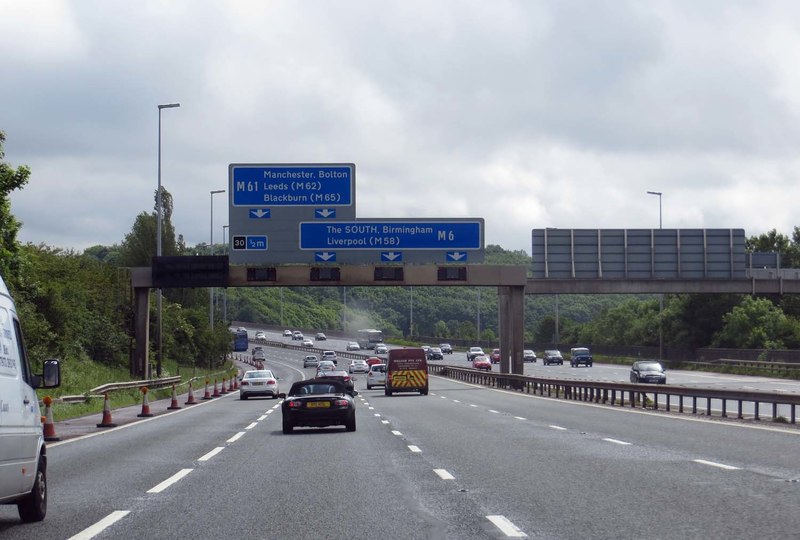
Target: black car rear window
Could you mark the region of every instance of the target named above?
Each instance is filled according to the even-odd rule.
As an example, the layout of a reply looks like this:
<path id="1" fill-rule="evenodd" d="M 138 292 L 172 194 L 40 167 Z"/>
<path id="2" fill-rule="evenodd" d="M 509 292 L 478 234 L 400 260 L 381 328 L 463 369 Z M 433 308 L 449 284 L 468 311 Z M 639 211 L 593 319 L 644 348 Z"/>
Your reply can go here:
<path id="1" fill-rule="evenodd" d="M 317 380 L 301 381 L 293 384 L 289 393 L 290 396 L 297 396 L 319 394 L 339 393 L 344 394 L 346 390 L 343 384 L 339 381 L 334 379 L 326 380 Z"/>

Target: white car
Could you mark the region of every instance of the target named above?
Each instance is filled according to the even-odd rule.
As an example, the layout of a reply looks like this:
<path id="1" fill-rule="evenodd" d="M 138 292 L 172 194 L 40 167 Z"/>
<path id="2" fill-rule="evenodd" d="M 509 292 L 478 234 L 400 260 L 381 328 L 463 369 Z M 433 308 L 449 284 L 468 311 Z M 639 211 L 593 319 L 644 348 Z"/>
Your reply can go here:
<path id="1" fill-rule="evenodd" d="M 245 400 L 252 396 L 258 395 L 269 396 L 274 399 L 277 399 L 279 392 L 279 387 L 278 378 L 269 370 L 251 370 L 245 372 L 240 383 L 240 400 Z"/>
<path id="2" fill-rule="evenodd" d="M 368 373 L 370 367 L 365 360 L 361 359 L 355 359 L 350 362 L 349 369 L 350 374 L 358 372 L 359 373 Z"/>
<path id="3" fill-rule="evenodd" d="M 536 363 L 537 361 L 537 357 L 534 351 L 532 350 L 524 350 L 523 353 L 523 362 L 531 362 Z"/>
<path id="4" fill-rule="evenodd" d="M 328 360 L 332 361 L 334 365 L 337 365 L 338 361 L 337 356 L 335 351 L 329 350 L 325 350 L 322 354 L 322 360 Z"/>
<path id="5" fill-rule="evenodd" d="M 302 332 L 300 331 L 294 331 L 292 335 L 292 340 L 298 340 L 302 341 L 304 338 L 304 336 Z"/>
<path id="6" fill-rule="evenodd" d="M 293 334 L 291 330 L 287 329 L 283 331 L 283 336 L 286 337 L 292 337 Z"/>
<path id="7" fill-rule="evenodd" d="M 384 344 L 376 344 L 375 349 L 375 354 L 378 355 L 382 355 L 388 354 L 388 347 Z"/>
<path id="8" fill-rule="evenodd" d="M 468 361 L 472 361 L 475 357 L 480 356 L 485 356 L 485 354 L 482 348 L 477 346 L 475 347 L 470 347 L 470 348 L 467 353 L 467 359 Z"/>
<path id="9" fill-rule="evenodd" d="M 385 386 L 386 382 L 386 364 L 375 364 L 370 366 L 370 370 L 367 374 L 367 389 L 370 389 L 374 386 Z"/>
<path id="10" fill-rule="evenodd" d="M 265 332 L 261 331 L 257 331 L 255 334 L 255 339 L 259 339 L 266 340 L 267 338 Z"/>
<path id="11" fill-rule="evenodd" d="M 318 377 L 321 372 L 328 371 L 332 371 L 336 370 L 336 365 L 332 361 L 323 359 L 318 362 L 316 373 Z"/>
<path id="12" fill-rule="evenodd" d="M 313 341 L 310 339 L 304 339 L 302 343 L 302 346 L 307 347 L 313 347 L 314 345 Z"/>
<path id="13" fill-rule="evenodd" d="M 360 350 L 360 345 L 356 342 L 350 341 L 352 342 L 348 342 L 346 349 L 349 351 L 356 351 Z"/>
<path id="14" fill-rule="evenodd" d="M 319 360 L 316 355 L 307 355 L 304 359 L 303 367 L 305 368 L 310 367 L 317 367 L 319 363 Z"/>

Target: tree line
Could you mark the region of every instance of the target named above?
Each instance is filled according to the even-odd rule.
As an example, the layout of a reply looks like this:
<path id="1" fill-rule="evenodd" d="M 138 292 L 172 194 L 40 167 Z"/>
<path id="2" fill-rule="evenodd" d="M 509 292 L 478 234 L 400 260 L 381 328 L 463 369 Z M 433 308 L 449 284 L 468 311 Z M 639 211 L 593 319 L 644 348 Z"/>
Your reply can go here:
<path id="1" fill-rule="evenodd" d="M 133 299 L 127 267 L 149 266 L 156 249 L 156 192 L 153 209 L 133 217 L 130 231 L 117 245 L 96 245 L 81 252 L 45 245 L 21 244 L 16 238 L 22 224 L 12 214 L 9 193 L 24 188 L 32 173 L 27 166 L 13 167 L 4 161 L 3 143 L 6 135 L 0 132 L 0 271 L 15 297 L 31 358 L 40 359 L 83 357 L 109 365 L 128 366 L 133 344 Z M 215 328 L 208 327 L 209 295 L 204 289 L 163 289 L 163 348 L 165 356 L 183 365 L 219 366 L 231 344 L 226 319 L 296 328 L 352 331 L 366 327 L 382 328 L 388 336 L 430 336 L 494 341 L 498 334 L 497 290 L 485 287 L 294 287 L 286 288 L 242 288 L 223 291 L 227 302 L 216 301 Z M 658 346 L 661 327 L 665 345 L 678 347 L 793 348 L 800 347 L 800 299 L 791 296 L 705 295 L 665 295 L 663 312 L 655 295 L 565 295 L 525 297 L 526 341 L 536 343 L 572 343 L 629 346 Z M 747 251 L 774 251 L 780 253 L 783 267 L 800 267 L 800 231 L 796 226 L 791 237 L 773 231 L 747 239 Z M 162 254 L 188 256 L 211 253 L 208 244 L 187 245 L 171 223 L 174 200 L 162 185 Z M 485 248 L 486 264 L 510 264 L 531 267 L 531 258 L 524 250 L 509 251 L 491 244 Z M 151 302 L 151 325 L 155 324 L 155 302 Z"/>

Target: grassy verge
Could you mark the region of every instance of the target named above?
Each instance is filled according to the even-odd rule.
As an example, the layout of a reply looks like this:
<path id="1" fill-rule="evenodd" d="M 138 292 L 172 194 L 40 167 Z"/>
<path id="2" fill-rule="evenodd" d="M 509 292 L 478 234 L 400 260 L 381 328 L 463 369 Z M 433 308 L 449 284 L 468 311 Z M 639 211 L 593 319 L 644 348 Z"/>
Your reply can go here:
<path id="1" fill-rule="evenodd" d="M 82 395 L 86 396 L 85 402 L 65 403 L 54 401 L 52 407 L 54 420 L 59 421 L 103 412 L 104 398 L 90 396 L 90 390 L 108 383 L 132 381 L 128 367 L 111 367 L 86 359 L 71 359 L 61 363 L 62 386 L 52 389 L 42 389 L 37 391 L 40 401 L 46 394 L 55 399 L 62 396 Z M 180 374 L 182 383 L 186 383 L 193 377 L 199 377 L 202 385 L 204 376 L 213 376 L 222 372 L 232 373 L 232 365 L 228 362 L 225 367 L 212 371 L 207 369 L 179 366 L 173 362 L 165 361 L 162 371 L 164 378 Z M 142 403 L 142 392 L 137 388 L 124 390 L 117 390 L 109 392 L 112 409 Z M 148 398 L 152 401 L 171 397 L 171 387 L 159 389 L 151 389 Z M 186 386 L 179 388 L 180 393 L 186 391 Z M 200 387 L 195 384 L 195 392 Z"/>

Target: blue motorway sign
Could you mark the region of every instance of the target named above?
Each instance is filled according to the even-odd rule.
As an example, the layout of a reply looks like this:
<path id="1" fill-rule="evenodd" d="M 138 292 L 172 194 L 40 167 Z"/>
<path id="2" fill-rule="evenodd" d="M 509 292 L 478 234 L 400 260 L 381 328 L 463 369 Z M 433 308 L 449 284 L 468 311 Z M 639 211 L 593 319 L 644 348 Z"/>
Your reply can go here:
<path id="1" fill-rule="evenodd" d="M 482 220 L 406 220 L 386 221 L 359 220 L 351 222 L 300 222 L 300 250 L 405 250 L 483 250 Z"/>
<path id="2" fill-rule="evenodd" d="M 232 206 L 274 207 L 319 206 L 350 206 L 354 204 L 354 189 L 355 166 L 351 164 L 298 164 L 274 165 L 230 164 L 229 169 Z"/>

